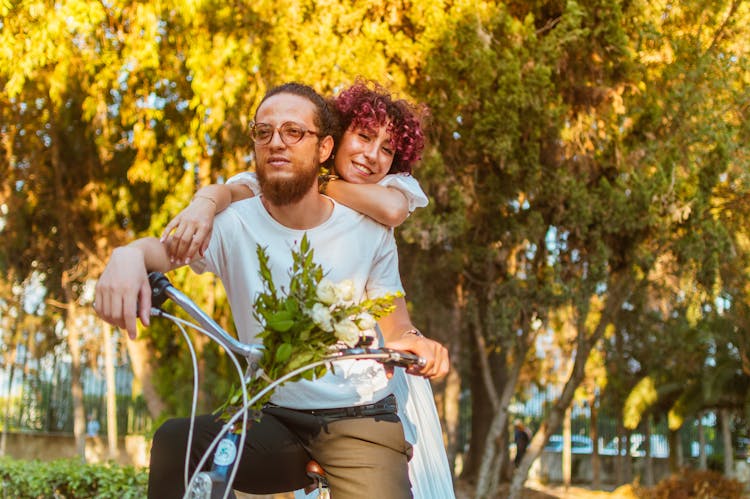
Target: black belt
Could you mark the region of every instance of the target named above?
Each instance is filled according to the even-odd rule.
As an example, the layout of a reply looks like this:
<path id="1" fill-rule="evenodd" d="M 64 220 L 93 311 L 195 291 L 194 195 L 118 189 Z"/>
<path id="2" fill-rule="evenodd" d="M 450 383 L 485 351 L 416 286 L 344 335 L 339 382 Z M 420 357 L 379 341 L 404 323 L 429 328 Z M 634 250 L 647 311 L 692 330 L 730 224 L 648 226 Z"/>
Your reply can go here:
<path id="1" fill-rule="evenodd" d="M 303 410 L 298 411 L 318 416 L 335 419 L 344 418 L 369 417 L 387 414 L 394 414 L 397 410 L 397 403 L 394 395 L 392 394 L 377 402 L 371 404 L 356 406 L 338 408 Z"/>

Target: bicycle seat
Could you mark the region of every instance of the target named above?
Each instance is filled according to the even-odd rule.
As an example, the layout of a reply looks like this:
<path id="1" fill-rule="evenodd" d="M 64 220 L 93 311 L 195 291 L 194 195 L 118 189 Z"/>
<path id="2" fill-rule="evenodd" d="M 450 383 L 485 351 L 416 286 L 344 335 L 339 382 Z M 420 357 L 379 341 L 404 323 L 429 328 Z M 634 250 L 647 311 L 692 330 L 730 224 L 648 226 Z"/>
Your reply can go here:
<path id="1" fill-rule="evenodd" d="M 314 490 L 327 487 L 328 486 L 325 472 L 321 465 L 316 460 L 310 460 L 306 466 L 306 474 L 312 479 L 312 483 L 305 488 L 305 492 L 308 494 Z"/>

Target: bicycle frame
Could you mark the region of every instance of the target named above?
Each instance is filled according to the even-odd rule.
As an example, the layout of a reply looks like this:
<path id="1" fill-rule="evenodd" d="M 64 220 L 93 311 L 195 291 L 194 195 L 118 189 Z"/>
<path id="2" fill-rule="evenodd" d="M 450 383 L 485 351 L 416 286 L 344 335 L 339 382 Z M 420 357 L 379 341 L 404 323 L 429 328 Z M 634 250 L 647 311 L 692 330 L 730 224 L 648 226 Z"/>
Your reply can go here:
<path id="1" fill-rule="evenodd" d="M 186 295 L 173 286 L 163 274 L 155 272 L 148 275 L 152 291 L 152 316 L 167 318 L 179 326 L 190 346 L 196 376 L 194 380 L 194 397 L 191 415 L 190 436 L 188 440 L 190 447 L 196 408 L 197 386 L 197 364 L 189 337 L 183 329 L 182 324 L 192 327 L 218 343 L 229 355 L 235 366 L 242 381 L 243 393 L 243 405 L 229 420 L 206 450 L 191 479 L 187 480 L 188 466 L 187 458 L 185 463 L 186 499 L 216 499 L 228 497 L 239 463 L 239 450 L 244 446 L 245 432 L 238 437 L 232 431 L 234 425 L 242 418 L 242 427 L 246 427 L 249 408 L 255 401 L 287 380 L 305 371 L 336 360 L 355 359 L 372 359 L 387 365 L 407 367 L 414 365 L 423 366 L 425 362 L 420 356 L 387 348 L 358 347 L 339 350 L 322 360 L 304 366 L 276 380 L 263 390 L 251 398 L 244 387 L 247 376 L 252 377 L 258 369 L 258 364 L 264 353 L 262 345 L 242 343 L 230 335 Z M 188 314 L 197 324 L 182 320 L 167 313 L 159 308 L 169 298 Z M 205 465 L 207 460 L 218 446 L 222 448 L 214 458 L 214 467 L 210 472 L 200 471 Z M 248 367 L 244 376 L 237 360 L 238 355 L 246 359 Z"/>

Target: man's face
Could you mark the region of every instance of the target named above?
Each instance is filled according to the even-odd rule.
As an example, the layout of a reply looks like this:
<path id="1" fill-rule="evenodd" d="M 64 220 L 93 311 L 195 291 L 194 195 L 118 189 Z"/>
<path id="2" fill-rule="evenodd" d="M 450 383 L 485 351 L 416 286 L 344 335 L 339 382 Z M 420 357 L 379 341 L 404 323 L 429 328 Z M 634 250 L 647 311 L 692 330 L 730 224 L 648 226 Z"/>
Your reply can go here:
<path id="1" fill-rule="evenodd" d="M 274 205 L 282 206 L 297 202 L 312 189 L 317 189 L 317 179 L 321 157 L 320 142 L 314 120 L 316 109 L 313 103 L 303 97 L 286 93 L 281 93 L 270 97 L 258 108 L 255 119 L 256 125 L 269 125 L 273 135 L 266 145 L 255 143 L 257 174 L 263 196 Z M 316 134 L 306 132 L 299 142 L 287 145 L 282 139 L 278 128 L 290 123 Z"/>

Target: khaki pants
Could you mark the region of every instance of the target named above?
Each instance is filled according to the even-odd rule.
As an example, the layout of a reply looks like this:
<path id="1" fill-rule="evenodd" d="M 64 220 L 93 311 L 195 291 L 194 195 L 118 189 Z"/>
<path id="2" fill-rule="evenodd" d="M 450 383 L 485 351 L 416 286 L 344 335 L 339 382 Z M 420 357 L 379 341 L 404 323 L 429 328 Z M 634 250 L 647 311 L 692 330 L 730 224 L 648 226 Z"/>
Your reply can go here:
<path id="1" fill-rule="evenodd" d="M 280 407 L 267 407 L 259 422 L 251 421 L 240 460 L 240 465 L 233 487 L 241 491 L 256 494 L 266 494 L 290 491 L 302 488 L 311 482 L 304 472 L 307 460 L 314 459 L 325 469 L 331 489 L 331 499 L 378 498 L 405 499 L 412 498 L 408 476 L 408 460 L 411 454 L 411 447 L 405 440 L 401 423 L 396 413 L 375 416 L 332 419 Z M 180 498 L 184 494 L 183 477 L 184 454 L 186 449 L 189 419 L 174 419 L 166 422 L 156 431 L 152 447 L 148 497 L 154 499 Z M 215 435 L 220 431 L 222 424 L 210 415 L 196 417 L 196 426 L 190 461 L 191 473 Z"/>

